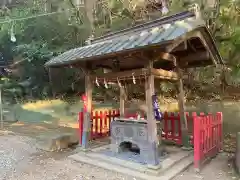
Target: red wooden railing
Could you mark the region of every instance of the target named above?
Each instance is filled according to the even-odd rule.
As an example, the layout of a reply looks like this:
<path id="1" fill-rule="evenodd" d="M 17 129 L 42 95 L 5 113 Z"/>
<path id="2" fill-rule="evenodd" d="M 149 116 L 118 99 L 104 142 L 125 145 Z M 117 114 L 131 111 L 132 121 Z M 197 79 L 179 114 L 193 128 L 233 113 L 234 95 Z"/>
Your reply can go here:
<path id="1" fill-rule="evenodd" d="M 95 139 L 105 137 L 110 135 L 110 124 L 112 120 L 116 117 L 119 117 L 119 110 L 111 110 L 107 111 L 98 111 L 92 112 L 92 118 L 91 135 L 91 139 Z"/>
<path id="2" fill-rule="evenodd" d="M 196 113 L 191 114 L 186 113 L 188 124 L 190 142 L 194 147 L 194 165 L 196 169 L 199 169 L 202 163 L 209 157 L 216 155 L 222 147 L 223 143 L 222 126 L 222 113 L 208 114 L 200 113 L 199 117 Z M 92 112 L 91 139 L 95 139 L 110 136 L 110 123 L 115 117 L 119 117 L 119 110 L 110 110 L 108 111 L 99 111 Z M 163 118 L 163 124 L 162 139 L 172 141 L 179 145 L 182 145 L 182 134 L 181 130 L 180 117 L 179 113 L 171 113 L 165 112 Z M 80 144 L 82 139 L 83 123 L 83 112 L 79 112 L 79 126 Z M 136 118 L 137 114 L 128 114 L 124 117 L 129 118 L 131 117 Z"/>
<path id="3" fill-rule="evenodd" d="M 92 135 L 90 136 L 92 140 L 95 139 L 106 137 L 110 135 L 110 123 L 115 117 L 119 117 L 119 110 L 111 110 L 107 111 L 93 111 L 91 114 L 92 120 L 90 134 Z M 79 112 L 79 143 L 82 144 L 83 126 L 83 112 Z"/>
<path id="4" fill-rule="evenodd" d="M 201 113 L 200 116 L 195 116 L 194 121 L 194 166 L 196 170 L 199 170 L 202 164 L 208 159 L 216 155 L 222 148 L 223 144 L 222 123 L 223 120 L 221 111 L 215 114 L 209 114 L 205 115 L 204 113 Z"/>
<path id="5" fill-rule="evenodd" d="M 163 130 L 162 139 L 172 141 L 179 145 L 183 144 L 182 143 L 182 134 L 181 129 L 180 114 L 178 113 L 171 113 L 165 112 L 163 118 Z M 191 117 L 187 111 L 186 113 L 186 117 L 187 117 L 190 140 L 191 145 L 193 141 L 193 138 L 192 133 L 193 131 L 193 117 L 194 117 L 196 113 L 192 113 Z"/>

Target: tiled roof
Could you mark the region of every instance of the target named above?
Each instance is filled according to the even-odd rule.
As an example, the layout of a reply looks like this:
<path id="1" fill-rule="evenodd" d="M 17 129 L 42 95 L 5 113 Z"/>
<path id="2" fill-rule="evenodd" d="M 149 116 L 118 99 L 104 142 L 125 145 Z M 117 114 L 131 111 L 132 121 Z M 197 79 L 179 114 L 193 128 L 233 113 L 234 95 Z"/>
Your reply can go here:
<path id="1" fill-rule="evenodd" d="M 66 52 L 52 59 L 46 63 L 46 66 L 56 66 L 70 64 L 80 61 L 88 60 L 96 58 L 103 57 L 111 53 L 115 53 L 120 52 L 124 50 L 133 50 L 133 49 L 146 47 L 152 45 L 157 45 L 169 41 L 173 40 L 183 35 L 196 29 L 197 28 L 205 26 L 205 22 L 201 20 L 197 20 L 191 13 L 187 18 L 183 19 L 179 18 L 175 21 L 170 21 L 163 23 L 158 23 L 161 21 L 156 21 L 156 19 L 154 23 L 149 23 L 142 27 L 137 30 L 127 31 L 127 33 L 121 33 L 120 35 L 112 34 L 111 36 L 103 38 L 99 40 L 92 41 L 96 43 L 89 45 L 73 49 Z"/>

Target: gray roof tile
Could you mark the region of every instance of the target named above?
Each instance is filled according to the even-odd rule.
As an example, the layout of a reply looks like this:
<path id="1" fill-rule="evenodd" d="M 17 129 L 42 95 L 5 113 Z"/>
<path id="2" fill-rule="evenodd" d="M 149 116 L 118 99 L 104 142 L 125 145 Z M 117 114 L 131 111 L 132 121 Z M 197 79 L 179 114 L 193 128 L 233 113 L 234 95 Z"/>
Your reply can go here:
<path id="1" fill-rule="evenodd" d="M 196 20 L 194 16 L 186 19 L 166 24 L 160 25 L 146 29 L 142 31 L 114 38 L 114 39 L 107 40 L 86 46 L 73 49 L 66 52 L 52 59 L 46 63 L 46 66 L 50 66 L 66 64 L 70 64 L 78 60 L 80 61 L 90 57 L 103 56 L 113 52 L 119 52 L 125 50 L 129 50 L 141 47 L 143 47 L 155 44 L 159 44 L 165 41 L 173 40 L 189 32 L 194 30 L 199 27 L 205 26 L 204 21 Z"/>

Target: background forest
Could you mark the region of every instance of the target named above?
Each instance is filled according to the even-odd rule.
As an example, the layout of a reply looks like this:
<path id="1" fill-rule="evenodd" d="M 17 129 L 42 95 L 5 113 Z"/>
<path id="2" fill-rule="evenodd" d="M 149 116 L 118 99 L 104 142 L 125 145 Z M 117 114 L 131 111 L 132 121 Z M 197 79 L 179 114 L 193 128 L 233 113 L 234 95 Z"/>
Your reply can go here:
<path id="1" fill-rule="evenodd" d="M 153 2 L 141 0 L 88 0 L 86 1 L 76 0 L 6 0 L 1 3 L 0 18 L 0 54 L 1 76 L 1 83 L 5 97 L 9 97 L 9 100 L 16 101 L 27 99 L 41 99 L 50 98 L 54 95 L 62 97 L 66 97 L 69 95 L 76 95 L 84 92 L 83 81 L 83 75 L 80 69 L 68 68 L 61 68 L 50 73 L 43 65 L 53 57 L 69 49 L 82 46 L 86 44 L 86 40 L 91 36 L 96 37 L 110 32 L 115 31 L 163 16 L 161 9 L 161 5 L 157 2 Z M 240 78 L 240 0 L 228 0 L 216 1 L 216 6 L 211 8 L 202 1 L 171 0 L 166 2 L 169 11 L 167 15 L 186 10 L 194 6 L 195 3 L 199 4 L 200 10 L 216 40 L 220 52 L 227 66 L 221 69 L 211 68 L 201 68 L 197 70 L 193 69 L 186 72 L 185 80 L 186 96 L 190 99 L 194 99 L 197 95 L 202 97 L 219 99 L 226 98 L 238 98 Z M 164 95 L 169 96 L 173 96 L 172 88 L 171 84 L 162 83 L 159 88 L 160 92 Z M 103 96 L 102 90 L 97 89 L 94 93 Z M 132 96 L 139 96 L 132 91 Z M 114 89 L 110 94 L 110 96 L 114 95 Z M 51 78 L 53 83 L 49 83 Z"/>

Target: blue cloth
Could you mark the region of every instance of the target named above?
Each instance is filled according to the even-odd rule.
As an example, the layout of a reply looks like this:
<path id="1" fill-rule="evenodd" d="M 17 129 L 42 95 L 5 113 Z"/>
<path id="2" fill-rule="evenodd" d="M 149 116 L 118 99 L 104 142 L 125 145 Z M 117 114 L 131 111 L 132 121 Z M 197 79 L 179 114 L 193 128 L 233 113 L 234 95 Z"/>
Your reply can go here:
<path id="1" fill-rule="evenodd" d="M 153 112 L 156 120 L 160 121 L 162 118 L 162 112 L 161 114 L 160 109 L 158 101 L 157 95 L 153 95 L 152 97 L 153 107 Z"/>

